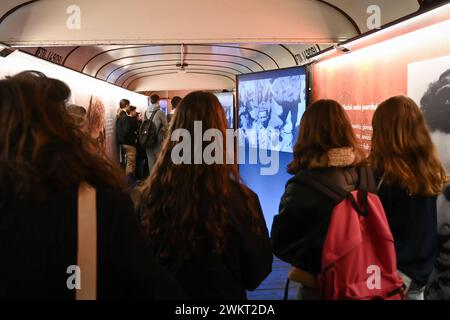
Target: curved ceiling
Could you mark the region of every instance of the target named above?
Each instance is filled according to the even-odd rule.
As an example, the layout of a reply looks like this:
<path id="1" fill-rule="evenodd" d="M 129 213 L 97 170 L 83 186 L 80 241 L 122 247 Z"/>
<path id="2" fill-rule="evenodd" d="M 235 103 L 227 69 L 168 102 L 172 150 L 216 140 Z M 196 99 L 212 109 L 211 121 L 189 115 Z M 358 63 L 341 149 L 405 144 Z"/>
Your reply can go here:
<path id="1" fill-rule="evenodd" d="M 22 50 L 86 74 L 132 90 L 230 89 L 234 87 L 235 75 L 245 73 L 288 67 L 296 65 L 306 49 L 312 47 L 319 49 L 339 41 L 354 37 L 367 30 L 368 6 L 374 4 L 380 5 L 382 24 L 387 23 L 418 10 L 417 0 L 264 0 L 228 0 L 224 2 L 205 0 L 155 0 L 151 2 L 140 0 L 115 1 L 99 0 L 93 1 L 77 0 L 81 15 L 81 29 L 69 30 L 66 25 L 68 16 L 66 8 L 74 2 L 70 0 L 38 0 L 30 1 L 2 0 L 0 4 L 0 40 L 10 45 L 20 45 Z M 177 64 L 187 64 L 181 69 Z"/>
<path id="2" fill-rule="evenodd" d="M 74 3 L 72 0 L 35 0 L 31 1 L 11 0 L 2 0 L 0 7 L 1 18 L 0 41 L 12 44 L 30 45 L 35 44 L 45 45 L 70 44 L 120 44 L 179 43 L 234 43 L 238 42 L 313 43 L 327 43 L 340 41 L 367 30 L 368 7 L 375 4 L 380 7 L 382 23 L 386 23 L 419 9 L 417 0 L 266 0 L 233 0 L 221 1 L 199 0 L 188 1 L 180 0 L 154 0 L 150 2 L 145 0 L 79 0 Z M 79 28 L 71 28 L 67 23 L 74 15 L 72 9 L 75 3 L 79 11 Z"/>
<path id="3" fill-rule="evenodd" d="M 205 76 L 220 78 L 206 84 L 210 87 L 213 83 L 217 87 L 207 89 L 230 89 L 235 87 L 235 75 L 294 66 L 299 63 L 293 53 L 304 49 L 306 45 L 289 45 L 235 44 L 164 44 L 154 45 L 96 46 L 57 47 L 39 47 L 21 48 L 21 50 L 48 60 L 57 61 L 66 67 L 106 81 L 131 90 L 173 90 L 175 86 L 179 90 L 185 89 L 204 88 L 205 84 L 199 84 L 192 88 L 186 88 L 188 80 L 184 81 L 178 79 L 191 79 L 191 82 L 200 83 L 195 78 L 204 80 Z M 172 75 L 168 77 L 162 77 L 164 75 Z M 168 81 L 162 82 L 163 78 Z"/>

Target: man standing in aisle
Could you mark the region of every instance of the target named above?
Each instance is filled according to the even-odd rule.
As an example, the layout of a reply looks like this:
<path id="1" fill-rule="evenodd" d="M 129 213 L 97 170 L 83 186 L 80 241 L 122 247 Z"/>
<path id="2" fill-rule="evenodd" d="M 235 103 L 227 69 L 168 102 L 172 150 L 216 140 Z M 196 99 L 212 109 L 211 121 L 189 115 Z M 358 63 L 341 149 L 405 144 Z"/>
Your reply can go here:
<path id="1" fill-rule="evenodd" d="M 129 101 L 123 98 L 120 102 L 120 109 L 117 113 L 116 132 L 116 136 L 117 142 L 120 146 L 124 154 L 126 159 L 125 170 L 128 184 L 133 184 L 135 179 L 136 163 L 136 139 L 137 137 L 136 128 L 133 127 L 132 120 L 129 114 L 132 108 Z"/>
<path id="2" fill-rule="evenodd" d="M 122 145 L 124 125 L 123 121 L 119 121 L 120 116 L 123 112 L 127 112 L 124 110 L 130 105 L 130 101 L 126 99 L 122 99 L 119 103 L 119 107 L 116 112 L 116 121 L 115 126 L 116 142 L 118 147 L 119 161 L 121 167 L 125 168 L 125 160 L 124 151 Z"/>
<path id="3" fill-rule="evenodd" d="M 148 159 L 149 173 L 151 173 L 152 168 L 158 157 L 161 150 L 162 143 L 164 139 L 165 134 L 167 130 L 167 121 L 165 113 L 161 109 L 159 104 L 160 98 L 157 94 L 153 94 L 150 98 L 151 105 L 147 110 L 144 115 L 144 121 L 151 119 L 153 122 L 156 129 L 157 135 L 156 143 L 151 147 L 146 149 L 147 157 Z"/>

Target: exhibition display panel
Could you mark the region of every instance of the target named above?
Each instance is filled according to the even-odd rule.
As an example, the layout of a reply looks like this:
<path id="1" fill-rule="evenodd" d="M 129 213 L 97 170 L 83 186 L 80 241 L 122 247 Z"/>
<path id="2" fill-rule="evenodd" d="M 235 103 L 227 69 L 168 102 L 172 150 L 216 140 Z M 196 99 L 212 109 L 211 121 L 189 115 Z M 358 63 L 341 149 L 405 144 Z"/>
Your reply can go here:
<path id="1" fill-rule="evenodd" d="M 284 190 L 284 185 L 290 176 L 287 172 L 287 165 L 293 160 L 293 148 L 298 132 L 301 117 L 305 110 L 306 104 L 306 67 L 295 67 L 284 69 L 240 75 L 237 78 L 238 149 L 239 171 L 244 181 L 259 197 L 264 215 L 268 226 L 272 224 L 273 216 L 278 213 L 278 204 Z"/>

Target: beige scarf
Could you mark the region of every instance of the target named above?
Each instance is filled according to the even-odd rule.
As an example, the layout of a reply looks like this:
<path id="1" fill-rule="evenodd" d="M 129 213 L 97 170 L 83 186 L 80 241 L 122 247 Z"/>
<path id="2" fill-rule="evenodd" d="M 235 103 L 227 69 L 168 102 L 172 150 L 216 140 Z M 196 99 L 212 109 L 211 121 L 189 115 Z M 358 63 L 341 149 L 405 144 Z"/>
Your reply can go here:
<path id="1" fill-rule="evenodd" d="M 350 166 L 354 163 L 356 159 L 356 155 L 352 147 L 347 147 L 345 148 L 335 148 L 331 149 L 318 160 L 313 161 L 310 166 L 312 168 L 340 167 L 345 167 Z"/>

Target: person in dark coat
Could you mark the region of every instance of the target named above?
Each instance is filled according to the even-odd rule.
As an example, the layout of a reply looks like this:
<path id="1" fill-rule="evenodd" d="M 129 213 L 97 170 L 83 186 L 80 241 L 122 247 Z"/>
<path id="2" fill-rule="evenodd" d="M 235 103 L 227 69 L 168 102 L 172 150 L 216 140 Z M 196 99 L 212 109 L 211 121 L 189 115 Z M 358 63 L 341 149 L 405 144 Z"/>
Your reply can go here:
<path id="1" fill-rule="evenodd" d="M 138 141 L 136 145 L 137 154 L 136 159 L 136 178 L 138 181 L 142 181 L 149 175 L 148 168 L 146 150 L 140 145 L 139 141 Z M 143 122 L 142 114 L 140 113 L 136 113 L 137 126 L 138 138 L 139 139 L 139 131 L 141 126 Z"/>
<path id="2" fill-rule="evenodd" d="M 157 94 L 153 94 L 150 98 L 151 105 L 149 107 L 144 113 L 144 121 L 152 119 L 154 125 L 157 132 L 157 136 L 156 141 L 152 146 L 146 149 L 147 159 L 147 163 L 149 168 L 149 172 L 151 172 L 154 165 L 158 159 L 160 155 L 162 145 L 167 132 L 168 127 L 166 114 L 161 109 L 160 102 L 160 98 Z"/>
<path id="3" fill-rule="evenodd" d="M 379 105 L 373 117 L 373 132 L 372 149 L 370 157 L 371 166 L 377 171 L 380 178 L 380 185 L 379 196 L 384 208 L 395 242 L 397 257 L 398 268 L 408 288 L 408 299 L 417 300 L 423 300 L 425 287 L 432 272 L 437 252 L 437 196 L 442 192 L 447 179 L 447 174 L 431 138 L 422 113 L 416 103 L 410 98 L 403 96 L 398 96 L 388 99 Z"/>
<path id="4" fill-rule="evenodd" d="M 426 288 L 425 297 L 428 300 L 450 300 L 450 185 L 448 185 L 445 190 L 443 197 L 440 198 L 439 205 L 442 213 L 442 217 L 438 217 L 438 252 L 435 267 Z"/>
<path id="5" fill-rule="evenodd" d="M 178 96 L 174 96 L 171 100 L 171 104 L 172 108 L 171 112 L 167 115 L 167 122 L 170 124 L 173 117 L 176 111 L 177 106 L 178 106 L 182 99 L 182 98 Z"/>
<path id="6" fill-rule="evenodd" d="M 135 106 L 130 106 L 130 110 L 128 115 L 129 117 L 129 123 L 130 129 L 128 133 L 129 137 L 127 139 L 134 143 L 133 144 L 135 147 L 137 144 L 138 137 L 139 123 L 137 109 Z"/>
<path id="7" fill-rule="evenodd" d="M 125 171 L 127 178 L 127 180 L 130 185 L 134 183 L 135 178 L 136 166 L 136 156 L 137 152 L 136 148 L 137 136 L 137 119 L 130 116 L 131 112 L 137 108 L 130 105 L 130 101 L 123 99 L 120 103 L 120 109 L 117 113 L 116 128 L 116 140 L 125 155 Z"/>
<path id="8" fill-rule="evenodd" d="M 65 101 L 70 95 L 70 90 L 66 84 L 37 72 L 24 72 L 0 81 L 0 138 L 2 142 L 0 149 L 0 272 L 3 276 L 0 282 L 0 299 L 75 299 L 76 293 L 67 284 L 69 276 L 68 267 L 77 265 L 77 233 L 78 189 L 81 182 L 87 182 L 96 189 L 98 262 L 97 299 L 176 299 L 184 297 L 184 293 L 171 275 L 157 263 L 146 245 L 141 228 L 129 196 L 122 192 L 122 180 L 120 169 L 106 160 L 103 154 L 98 154 L 94 144 L 65 110 Z"/>
<path id="9" fill-rule="evenodd" d="M 182 151 L 183 159 L 179 164 L 174 154 L 180 154 L 180 148 L 185 142 L 183 137 L 183 143 L 166 139 L 162 147 L 160 158 L 149 177 L 139 191 L 137 208 L 142 220 L 149 242 L 160 262 L 169 269 L 180 283 L 190 299 L 246 299 L 246 290 L 254 290 L 271 272 L 273 257 L 267 229 L 258 198 L 253 192 L 242 184 L 235 166 L 226 164 L 226 144 L 215 150 L 215 160 L 202 158 L 207 151 L 206 146 L 197 151 L 203 160 L 199 164 L 194 164 L 195 155 L 190 153 L 190 144 Z M 169 131 L 171 137 L 175 130 L 184 129 L 194 136 L 194 121 L 202 121 L 203 130 L 216 129 L 225 137 L 227 125 L 225 113 L 218 100 L 213 94 L 204 92 L 194 92 L 186 96 L 179 105 L 172 121 Z"/>
<path id="10" fill-rule="evenodd" d="M 296 175 L 288 182 L 280 203 L 279 213 L 274 217 L 271 235 L 273 249 L 276 256 L 296 267 L 291 273 L 300 275 L 297 281 L 301 283 L 299 294 L 299 299 L 318 299 L 315 288 L 315 279 L 321 272 L 322 252 L 331 217 L 335 204 L 333 200 L 309 185 L 299 180 L 302 175 L 307 174 L 321 179 L 348 191 L 354 191 L 358 185 L 359 179 L 357 167 L 366 166 L 365 155 L 359 147 L 350 122 L 342 106 L 334 100 L 319 100 L 306 110 L 302 119 L 297 143 L 294 148 L 294 159 L 289 166 L 289 173 Z"/>

